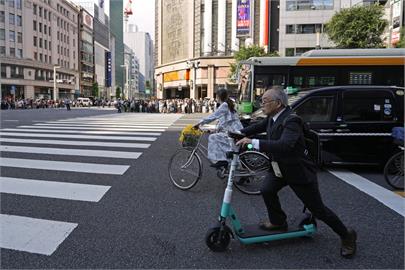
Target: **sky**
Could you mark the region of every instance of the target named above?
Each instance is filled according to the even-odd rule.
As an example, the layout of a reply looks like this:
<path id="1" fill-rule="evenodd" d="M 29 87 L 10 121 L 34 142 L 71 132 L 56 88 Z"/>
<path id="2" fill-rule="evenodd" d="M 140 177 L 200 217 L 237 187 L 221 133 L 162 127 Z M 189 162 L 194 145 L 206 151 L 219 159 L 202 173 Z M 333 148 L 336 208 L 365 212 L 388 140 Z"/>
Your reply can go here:
<path id="1" fill-rule="evenodd" d="M 132 0 L 132 7 L 133 15 L 129 17 L 129 24 L 134 24 L 138 25 L 138 30 L 144 32 L 149 32 L 152 40 L 154 40 L 154 36 L 155 6 L 155 0 Z M 126 4 L 128 0 L 124 0 L 124 9 Z"/>

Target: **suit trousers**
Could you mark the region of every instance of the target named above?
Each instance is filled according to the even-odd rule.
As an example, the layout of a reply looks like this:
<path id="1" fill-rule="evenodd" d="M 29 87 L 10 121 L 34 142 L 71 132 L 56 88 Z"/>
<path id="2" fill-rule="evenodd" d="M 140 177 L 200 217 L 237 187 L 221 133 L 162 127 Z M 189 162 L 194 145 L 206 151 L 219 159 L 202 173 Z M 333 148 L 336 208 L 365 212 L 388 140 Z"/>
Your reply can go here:
<path id="1" fill-rule="evenodd" d="M 282 208 L 279 200 L 278 193 L 283 187 L 289 185 L 294 192 L 315 217 L 328 225 L 335 232 L 341 237 L 345 237 L 347 234 L 347 228 L 336 215 L 336 214 L 324 205 L 319 190 L 318 183 L 314 182 L 309 184 L 288 184 L 284 179 L 275 177 L 274 175 L 270 174 L 265 180 L 261 189 L 261 193 L 268 211 L 269 219 L 272 224 L 280 225 L 285 223 L 287 217 Z"/>

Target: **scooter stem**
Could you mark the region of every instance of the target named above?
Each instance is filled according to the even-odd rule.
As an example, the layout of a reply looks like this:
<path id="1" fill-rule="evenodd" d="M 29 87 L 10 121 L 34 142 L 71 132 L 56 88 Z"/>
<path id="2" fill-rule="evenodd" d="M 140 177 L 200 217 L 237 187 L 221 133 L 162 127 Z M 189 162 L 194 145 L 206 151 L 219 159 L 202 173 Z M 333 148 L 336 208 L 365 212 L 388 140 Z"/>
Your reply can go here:
<path id="1" fill-rule="evenodd" d="M 237 168 L 239 155 L 235 152 L 233 152 L 233 156 L 232 160 L 228 177 L 227 186 L 224 193 L 223 202 L 221 210 L 221 217 L 226 218 L 229 214 L 229 208 L 231 203 L 233 188 L 233 180 L 236 169 Z"/>

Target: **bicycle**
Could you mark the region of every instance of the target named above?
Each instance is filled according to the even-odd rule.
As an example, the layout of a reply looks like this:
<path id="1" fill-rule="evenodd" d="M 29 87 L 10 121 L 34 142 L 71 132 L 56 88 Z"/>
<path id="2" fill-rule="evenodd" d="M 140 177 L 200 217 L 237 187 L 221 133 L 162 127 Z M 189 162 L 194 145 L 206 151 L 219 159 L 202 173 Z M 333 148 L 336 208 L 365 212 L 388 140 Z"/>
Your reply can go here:
<path id="1" fill-rule="evenodd" d="M 399 190 L 404 190 L 404 152 L 403 139 L 402 141 L 398 140 L 394 140 L 394 142 L 398 147 L 401 151 L 398 152 L 393 155 L 387 162 L 384 168 L 384 176 L 387 183 L 392 187 Z"/>
<path id="2" fill-rule="evenodd" d="M 168 167 L 170 180 L 178 189 L 187 190 L 195 186 L 202 177 L 203 164 L 200 155 L 201 155 L 212 164 L 207 155 L 208 151 L 207 147 L 201 143 L 205 134 L 209 134 L 209 130 L 202 128 L 199 129 L 203 132 L 201 136 L 191 136 L 182 143 L 183 149 L 178 150 L 170 159 Z M 260 152 L 254 151 L 247 151 L 239 154 L 239 162 L 237 170 L 235 172 L 234 177 L 239 177 L 239 181 L 234 181 L 233 183 L 236 188 L 243 193 L 251 195 L 259 195 L 262 182 L 266 176 L 270 167 L 270 162 L 268 156 Z M 222 179 L 225 179 L 229 174 L 229 169 L 223 167 L 217 170 L 217 176 Z"/>

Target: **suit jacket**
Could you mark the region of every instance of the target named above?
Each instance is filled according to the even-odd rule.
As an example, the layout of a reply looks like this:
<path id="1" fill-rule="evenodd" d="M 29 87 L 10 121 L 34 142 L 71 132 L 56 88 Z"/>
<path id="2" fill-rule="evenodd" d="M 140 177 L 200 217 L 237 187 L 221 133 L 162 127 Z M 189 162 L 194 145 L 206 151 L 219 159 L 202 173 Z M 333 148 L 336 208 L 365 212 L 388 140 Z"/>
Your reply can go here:
<path id="1" fill-rule="evenodd" d="M 260 150 L 268 154 L 272 160 L 277 162 L 280 168 L 284 180 L 289 184 L 307 184 L 317 182 L 316 167 L 305 152 L 306 148 L 303 130 L 303 123 L 301 118 L 296 116 L 290 117 L 292 110 L 288 106 L 271 126 L 270 125 L 271 118 L 269 117 L 254 125 L 242 129 L 241 132 L 249 136 L 265 132 L 267 133 L 266 138 L 267 139 L 259 140 Z"/>

